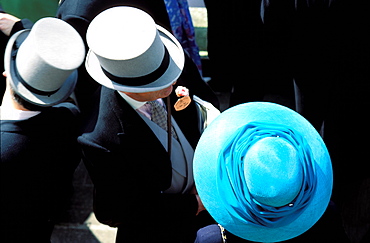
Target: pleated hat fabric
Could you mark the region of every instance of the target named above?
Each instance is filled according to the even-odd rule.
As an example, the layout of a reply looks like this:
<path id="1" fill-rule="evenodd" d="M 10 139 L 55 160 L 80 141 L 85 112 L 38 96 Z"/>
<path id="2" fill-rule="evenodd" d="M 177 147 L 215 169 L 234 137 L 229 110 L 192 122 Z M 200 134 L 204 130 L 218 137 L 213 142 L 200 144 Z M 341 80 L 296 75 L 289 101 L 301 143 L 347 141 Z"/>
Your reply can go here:
<path id="1" fill-rule="evenodd" d="M 220 114 L 207 128 L 202 135 L 195 151 L 194 160 L 194 177 L 198 193 L 205 207 L 216 221 L 231 233 L 248 240 L 258 242 L 278 242 L 293 238 L 305 232 L 317 222 L 327 208 L 331 195 L 333 180 L 331 161 L 328 151 L 321 137 L 310 123 L 298 113 L 286 107 L 277 104 L 265 102 L 251 102 L 232 107 Z"/>

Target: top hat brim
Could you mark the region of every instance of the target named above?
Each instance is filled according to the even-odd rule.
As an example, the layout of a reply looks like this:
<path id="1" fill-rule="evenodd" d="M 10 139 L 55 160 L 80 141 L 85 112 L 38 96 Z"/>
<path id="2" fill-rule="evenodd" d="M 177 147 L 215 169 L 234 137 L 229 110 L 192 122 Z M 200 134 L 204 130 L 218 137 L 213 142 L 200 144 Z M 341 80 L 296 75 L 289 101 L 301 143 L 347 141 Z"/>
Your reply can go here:
<path id="1" fill-rule="evenodd" d="M 148 84 L 139 86 L 129 86 L 120 84 L 113 81 L 107 77 L 100 65 L 98 58 L 92 50 L 89 50 L 86 59 L 85 63 L 86 69 L 90 75 L 94 80 L 102 85 L 115 90 L 127 92 L 138 93 L 151 92 L 160 90 L 165 88 L 169 86 L 177 80 L 181 74 L 184 64 L 185 60 L 184 53 L 182 47 L 175 37 L 162 27 L 157 24 L 157 29 L 159 33 L 161 39 L 163 43 L 169 52 L 170 60 L 167 70 L 157 79 Z"/>
<path id="2" fill-rule="evenodd" d="M 61 102 L 67 99 L 71 94 L 75 88 L 77 81 L 78 75 L 76 70 L 72 72 L 60 88 L 56 92 L 52 94 L 44 95 L 38 94 L 33 92 L 28 88 L 19 80 L 15 66 L 16 55 L 19 47 L 25 40 L 30 33 L 30 29 L 26 29 L 16 32 L 9 40 L 7 46 L 5 50 L 4 59 L 4 67 L 10 81 L 10 84 L 14 91 L 15 92 L 24 99 L 29 102 L 36 105 L 45 107 L 52 106 Z"/>
<path id="3" fill-rule="evenodd" d="M 262 242 L 277 242 L 287 240 L 295 237 L 303 233 L 313 226 L 323 214 L 329 202 L 331 194 L 333 179 L 331 162 L 329 154 L 325 145 L 321 137 L 312 125 L 298 113 L 286 107 L 276 104 L 265 102 L 251 102 L 232 107 L 220 114 L 205 130 L 200 139 L 195 151 L 194 158 L 194 177 L 198 193 L 206 209 L 215 220 L 227 230 L 237 236 L 251 241 Z M 220 153 L 229 140 L 237 130 L 243 126 L 253 122 L 266 122 L 289 127 L 301 134 L 311 148 L 315 165 L 317 182 L 317 187 L 313 195 L 312 200 L 306 208 L 298 217 L 288 224 L 280 227 L 268 227 L 242 222 L 237 218 L 233 217 L 226 209 L 222 202 L 227 195 L 219 193 L 217 177 L 219 168 L 218 165 L 218 157 Z"/>

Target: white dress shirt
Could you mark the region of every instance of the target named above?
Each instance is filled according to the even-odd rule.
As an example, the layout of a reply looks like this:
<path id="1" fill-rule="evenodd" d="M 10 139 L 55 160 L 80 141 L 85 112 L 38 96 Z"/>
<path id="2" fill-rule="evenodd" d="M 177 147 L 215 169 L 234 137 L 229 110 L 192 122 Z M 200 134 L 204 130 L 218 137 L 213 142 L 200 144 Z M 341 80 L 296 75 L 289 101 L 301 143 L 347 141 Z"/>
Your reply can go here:
<path id="1" fill-rule="evenodd" d="M 6 104 L 2 104 L 2 106 L 0 106 L 0 120 L 25 120 L 37 115 L 41 112 L 39 111 L 26 111 L 15 109 L 15 108 L 11 106 Z"/>
<path id="2" fill-rule="evenodd" d="M 139 112 L 146 117 L 151 120 L 151 110 L 149 105 L 147 105 L 147 102 L 143 102 L 135 100 L 130 97 L 122 92 L 118 92 L 122 97 L 125 101 L 126 100 L 129 105 L 134 109 Z M 164 106 L 164 103 L 162 99 L 157 99 L 158 102 L 163 106 Z"/>

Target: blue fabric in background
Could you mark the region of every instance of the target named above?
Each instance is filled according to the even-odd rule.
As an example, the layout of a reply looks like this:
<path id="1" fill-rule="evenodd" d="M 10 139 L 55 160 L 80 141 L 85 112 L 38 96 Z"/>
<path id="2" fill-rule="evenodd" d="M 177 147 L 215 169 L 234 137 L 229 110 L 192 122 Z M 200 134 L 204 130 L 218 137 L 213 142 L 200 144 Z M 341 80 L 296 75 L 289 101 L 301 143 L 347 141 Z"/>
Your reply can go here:
<path id="1" fill-rule="evenodd" d="M 194 27 L 192 21 L 187 0 L 164 0 L 170 21 L 172 32 L 177 39 L 180 43 L 186 52 L 188 52 L 192 59 L 195 63 L 199 70 L 202 74 L 202 68 L 201 61 L 199 53 L 199 49 L 196 43 Z"/>

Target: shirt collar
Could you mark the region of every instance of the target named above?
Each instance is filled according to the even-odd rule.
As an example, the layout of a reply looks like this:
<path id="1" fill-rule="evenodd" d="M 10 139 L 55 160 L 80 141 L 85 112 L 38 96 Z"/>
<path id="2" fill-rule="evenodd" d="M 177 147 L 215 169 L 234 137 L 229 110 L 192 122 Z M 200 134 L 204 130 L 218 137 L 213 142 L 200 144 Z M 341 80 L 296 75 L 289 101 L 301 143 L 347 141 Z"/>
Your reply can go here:
<path id="1" fill-rule="evenodd" d="M 25 120 L 37 115 L 41 113 L 40 111 L 28 111 L 18 110 L 12 107 L 8 106 L 0 106 L 0 120 Z"/>
<path id="2" fill-rule="evenodd" d="M 132 108 L 136 110 L 140 108 L 141 107 L 147 103 L 145 102 L 143 102 L 135 100 L 130 97 L 124 93 L 122 92 L 117 91 L 121 96 Z"/>

